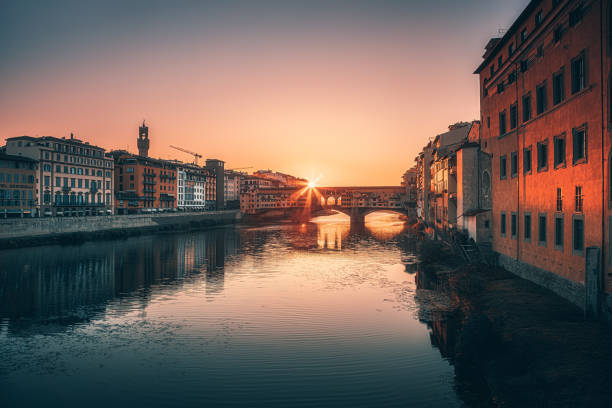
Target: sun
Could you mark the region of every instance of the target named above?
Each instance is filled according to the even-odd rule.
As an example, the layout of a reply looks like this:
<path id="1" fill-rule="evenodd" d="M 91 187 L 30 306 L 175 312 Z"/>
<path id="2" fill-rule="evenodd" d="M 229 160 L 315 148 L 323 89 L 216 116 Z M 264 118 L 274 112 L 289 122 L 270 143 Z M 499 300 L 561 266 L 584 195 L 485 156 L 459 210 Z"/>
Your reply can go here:
<path id="1" fill-rule="evenodd" d="M 311 189 L 312 189 L 316 187 L 316 185 L 315 181 L 309 181 L 307 185 L 308 188 Z"/>

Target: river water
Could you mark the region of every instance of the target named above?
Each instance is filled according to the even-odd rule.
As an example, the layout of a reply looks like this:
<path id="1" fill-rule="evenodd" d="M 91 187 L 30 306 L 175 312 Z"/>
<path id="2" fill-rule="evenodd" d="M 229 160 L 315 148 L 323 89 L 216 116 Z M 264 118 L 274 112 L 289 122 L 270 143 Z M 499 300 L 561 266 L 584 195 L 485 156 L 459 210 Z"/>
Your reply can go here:
<path id="1" fill-rule="evenodd" d="M 462 405 L 455 391 L 453 368 L 432 343 L 427 325 L 419 321 L 420 305 L 415 299 L 414 254 L 401 243 L 402 221 L 391 214 L 377 213 L 368 217 L 365 227 L 352 227 L 343 215 L 320 217 L 307 224 L 225 228 L 199 232 L 137 237 L 123 240 L 90 242 L 76 246 L 53 246 L 0 251 L 0 407 L 113 407 L 228 406 L 263 407 L 452 407 Z"/>

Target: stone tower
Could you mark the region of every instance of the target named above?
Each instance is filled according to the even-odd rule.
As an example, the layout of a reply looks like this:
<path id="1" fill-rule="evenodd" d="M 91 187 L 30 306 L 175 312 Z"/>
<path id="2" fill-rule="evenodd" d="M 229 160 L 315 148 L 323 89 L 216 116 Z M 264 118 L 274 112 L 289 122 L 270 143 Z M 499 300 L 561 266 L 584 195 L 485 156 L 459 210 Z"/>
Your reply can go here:
<path id="1" fill-rule="evenodd" d="M 146 157 L 148 156 L 149 144 L 150 144 L 148 136 L 148 128 L 143 120 L 142 124 L 139 128 L 139 136 L 137 140 L 137 144 L 139 155 Z"/>

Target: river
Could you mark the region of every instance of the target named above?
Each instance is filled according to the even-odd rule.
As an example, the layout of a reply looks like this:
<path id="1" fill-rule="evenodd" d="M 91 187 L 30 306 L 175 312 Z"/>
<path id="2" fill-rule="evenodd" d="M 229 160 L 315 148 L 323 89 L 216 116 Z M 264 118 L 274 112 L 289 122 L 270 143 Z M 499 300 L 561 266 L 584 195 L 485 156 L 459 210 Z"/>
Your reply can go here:
<path id="1" fill-rule="evenodd" d="M 427 325 L 419 320 L 420 307 L 415 298 L 414 253 L 400 243 L 404 222 L 389 213 L 370 214 L 364 227 L 352 227 L 344 215 L 319 217 L 306 224 L 222 228 L 199 232 L 135 237 L 122 240 L 89 242 L 75 246 L 51 246 L 0 251 L 0 404 L 5 407 L 135 407 L 247 406 L 252 407 L 453 407 L 462 405 L 455 391 L 454 369 L 432 342 Z"/>

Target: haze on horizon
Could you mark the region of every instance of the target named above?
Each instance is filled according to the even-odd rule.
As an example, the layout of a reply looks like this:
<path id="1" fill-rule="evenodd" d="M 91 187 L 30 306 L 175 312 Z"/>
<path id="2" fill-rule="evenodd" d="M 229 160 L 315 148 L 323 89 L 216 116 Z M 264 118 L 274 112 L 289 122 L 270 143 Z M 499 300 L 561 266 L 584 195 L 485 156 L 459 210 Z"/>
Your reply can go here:
<path id="1" fill-rule="evenodd" d="M 428 138 L 444 131 L 451 122 L 479 119 L 478 79 L 472 72 L 481 60 L 484 44 L 502 28 L 507 28 L 529 0 L 451 1 L 426 2 L 418 1 L 175 1 L 149 0 L 83 2 L 79 1 L 0 1 L 0 48 L 4 56 L 0 69 L 0 139 L 21 135 L 75 136 L 108 149 L 124 148 L 136 153 L 137 126 L 145 119 L 150 127 L 151 156 L 191 161 L 191 157 L 168 147 L 171 143 L 225 161 L 228 168 L 251 166 L 255 169 L 269 169 L 309 178 L 320 176 L 320 185 L 397 185 Z"/>

